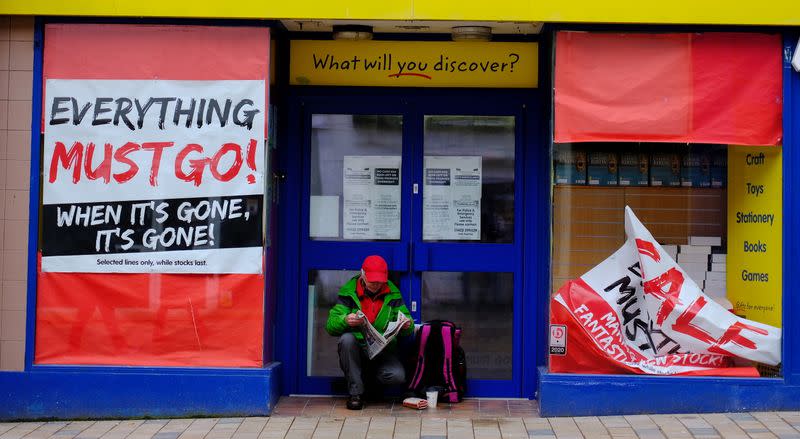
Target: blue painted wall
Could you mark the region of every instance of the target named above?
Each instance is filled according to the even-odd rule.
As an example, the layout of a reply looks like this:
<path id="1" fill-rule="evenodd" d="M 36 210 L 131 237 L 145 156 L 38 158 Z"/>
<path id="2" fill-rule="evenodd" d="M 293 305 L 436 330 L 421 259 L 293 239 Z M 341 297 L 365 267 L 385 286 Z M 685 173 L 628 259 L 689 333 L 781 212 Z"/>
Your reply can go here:
<path id="1" fill-rule="evenodd" d="M 0 372 L 0 421 L 9 420 L 150 417 L 229 416 L 265 416 L 271 413 L 280 395 L 279 373 L 281 364 L 273 363 L 264 368 L 254 369 L 168 369 L 133 368 L 37 367 L 28 372 Z"/>
<path id="2" fill-rule="evenodd" d="M 800 410 L 800 386 L 790 384 L 783 379 L 759 378 L 683 377 L 666 377 L 631 375 L 597 375 L 551 374 L 542 367 L 540 375 L 540 410 L 542 416 L 591 416 L 660 413 L 693 413 L 784 410 Z"/>

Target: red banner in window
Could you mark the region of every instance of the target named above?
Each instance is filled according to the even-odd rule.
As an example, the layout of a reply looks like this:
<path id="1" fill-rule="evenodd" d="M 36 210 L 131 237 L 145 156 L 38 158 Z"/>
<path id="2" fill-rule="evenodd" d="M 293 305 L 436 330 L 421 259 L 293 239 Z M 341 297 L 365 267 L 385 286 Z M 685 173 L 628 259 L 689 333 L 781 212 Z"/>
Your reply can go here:
<path id="1" fill-rule="evenodd" d="M 776 145 L 781 143 L 782 104 L 781 40 L 779 35 L 736 33 L 623 34 L 612 33 L 558 32 L 556 44 L 555 80 L 555 142 L 624 141 L 675 142 L 756 145 Z"/>
<path id="2" fill-rule="evenodd" d="M 197 240 L 188 248 L 158 257 L 147 258 L 147 244 L 132 233 L 129 244 L 100 245 L 106 241 L 90 239 L 89 247 L 97 251 L 97 258 L 87 257 L 84 251 L 66 258 L 82 257 L 81 262 L 60 272 L 42 272 L 40 263 L 37 299 L 35 364 L 227 367 L 260 367 L 263 363 L 264 329 L 264 286 L 263 251 L 262 240 L 255 241 L 253 258 L 235 261 L 226 270 L 185 270 L 192 274 L 178 274 L 173 264 L 204 265 L 209 261 L 180 256 L 199 249 Z M 197 101 L 185 99 L 183 111 L 173 109 L 176 94 L 150 96 L 160 102 L 162 126 L 154 125 L 144 116 L 156 104 L 131 98 L 108 101 L 106 94 L 87 101 L 67 99 L 56 109 L 61 114 L 70 114 L 72 120 L 95 120 L 97 125 L 112 126 L 133 136 L 142 133 L 160 138 L 178 130 L 177 121 L 192 120 L 196 129 L 207 129 L 210 122 L 229 128 L 245 124 L 242 111 L 220 100 L 217 113 L 202 112 L 210 90 L 238 82 L 264 82 L 264 103 L 268 103 L 269 35 L 268 28 L 154 25 L 76 24 L 51 24 L 45 28 L 44 77 L 52 85 L 58 82 L 62 90 L 75 91 L 69 80 L 96 94 L 118 83 L 130 88 L 138 84 L 161 83 L 153 90 L 197 91 Z M 77 223 L 105 224 L 108 234 L 130 226 L 138 216 L 117 214 L 111 226 L 94 218 L 76 216 Z M 61 238 L 69 244 L 86 239 L 66 230 L 73 225 L 60 222 Z M 148 216 L 140 219 L 148 227 L 164 231 L 170 223 Z M 110 270 L 83 270 L 81 265 L 94 263 L 115 262 Z M 108 199 L 117 204 L 142 201 L 134 197 L 113 198 L 108 188 Z M 98 168 L 102 158 L 88 156 L 84 169 Z M 267 126 L 254 127 L 254 137 L 262 139 Z M 245 262 L 261 270 L 237 270 Z M 201 193 L 197 199 L 216 199 L 214 194 Z M 224 253 L 215 247 L 207 250 L 217 255 Z M 48 90 L 46 81 L 43 102 L 48 102 Z M 102 122 L 108 114 L 122 115 Z M 51 116 L 42 127 L 55 124 Z M 115 107 L 114 113 L 97 106 Z M 54 107 L 45 105 L 45 115 Z M 260 221 L 260 212 L 250 212 Z M 77 131 L 76 139 L 87 131 Z M 197 107 L 197 118 L 190 118 Z M 62 166 L 76 166 L 71 161 Z"/>
<path id="3" fill-rule="evenodd" d="M 264 279 L 261 275 L 225 274 L 221 275 L 167 274 L 71 273 L 39 273 L 35 361 L 39 364 L 73 364 L 143 366 L 255 367 L 262 366 L 263 335 Z"/>

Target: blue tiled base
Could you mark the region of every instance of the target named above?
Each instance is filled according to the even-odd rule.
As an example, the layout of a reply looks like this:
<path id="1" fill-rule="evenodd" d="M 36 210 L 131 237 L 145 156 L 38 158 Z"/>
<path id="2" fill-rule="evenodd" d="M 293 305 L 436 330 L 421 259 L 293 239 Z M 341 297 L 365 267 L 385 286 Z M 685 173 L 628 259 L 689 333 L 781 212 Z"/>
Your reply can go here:
<path id="1" fill-rule="evenodd" d="M 265 416 L 271 413 L 280 395 L 280 363 L 271 363 L 263 368 L 253 369 L 127 368 L 37 366 L 27 372 L 0 372 L 0 420 L 9 420 L 153 417 L 224 416 Z"/>
<path id="2" fill-rule="evenodd" d="M 628 375 L 599 375 L 553 374 L 540 367 L 539 380 L 539 397 L 541 416 L 605 416 L 603 415 L 694 413 L 784 410 L 800 410 L 800 386 L 788 384 L 785 379 L 767 378 L 683 377 L 671 377 Z"/>

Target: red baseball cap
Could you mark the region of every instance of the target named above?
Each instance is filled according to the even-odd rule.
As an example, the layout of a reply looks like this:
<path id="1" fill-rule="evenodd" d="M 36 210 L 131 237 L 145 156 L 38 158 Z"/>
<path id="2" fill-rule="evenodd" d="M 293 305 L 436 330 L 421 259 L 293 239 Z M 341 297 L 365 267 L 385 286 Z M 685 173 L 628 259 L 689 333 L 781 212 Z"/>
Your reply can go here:
<path id="1" fill-rule="evenodd" d="M 381 256 L 375 255 L 371 255 L 366 258 L 362 264 L 362 272 L 367 282 L 387 282 L 388 278 L 388 267 L 386 261 Z"/>

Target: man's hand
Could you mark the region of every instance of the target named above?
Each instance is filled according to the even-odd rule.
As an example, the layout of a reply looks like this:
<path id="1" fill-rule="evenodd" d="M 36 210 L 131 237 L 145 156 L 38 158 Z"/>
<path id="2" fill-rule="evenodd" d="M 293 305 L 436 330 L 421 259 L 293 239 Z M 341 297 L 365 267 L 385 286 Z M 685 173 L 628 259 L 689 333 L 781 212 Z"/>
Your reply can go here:
<path id="1" fill-rule="evenodd" d="M 402 329 L 405 330 L 409 328 L 411 326 L 412 322 L 410 319 L 409 321 L 407 321 L 403 324 Z"/>
<path id="2" fill-rule="evenodd" d="M 348 326 L 352 327 L 356 327 L 361 325 L 362 323 L 362 319 L 358 317 L 355 313 L 351 313 L 347 315 L 345 320 Z"/>

